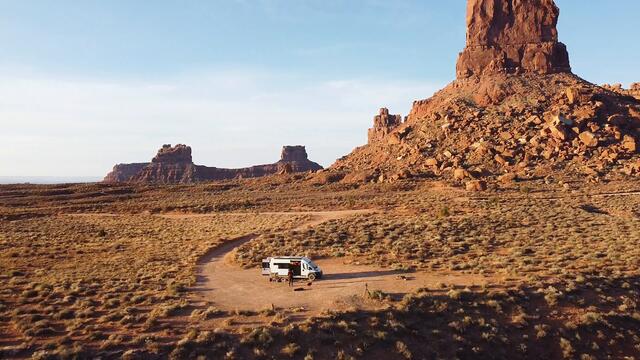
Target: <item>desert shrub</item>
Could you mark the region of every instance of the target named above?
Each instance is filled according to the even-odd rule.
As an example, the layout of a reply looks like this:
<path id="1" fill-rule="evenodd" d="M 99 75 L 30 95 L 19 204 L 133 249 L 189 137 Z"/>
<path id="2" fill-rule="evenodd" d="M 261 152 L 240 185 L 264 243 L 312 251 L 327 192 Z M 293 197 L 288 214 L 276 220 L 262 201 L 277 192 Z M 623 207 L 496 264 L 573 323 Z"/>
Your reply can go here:
<path id="1" fill-rule="evenodd" d="M 274 340 L 272 335 L 269 329 L 265 327 L 260 327 L 255 329 L 250 333 L 243 338 L 242 338 L 241 342 L 245 344 L 249 344 L 257 346 L 264 348 L 268 348 L 272 344 Z"/>
<path id="2" fill-rule="evenodd" d="M 301 350 L 300 346 L 295 343 L 289 343 L 282 348 L 281 353 L 286 356 L 292 358 Z"/>
<path id="3" fill-rule="evenodd" d="M 411 352 L 405 343 L 401 341 L 397 341 L 395 345 L 396 349 L 397 352 L 406 359 L 412 359 L 413 357 L 412 353 Z"/>

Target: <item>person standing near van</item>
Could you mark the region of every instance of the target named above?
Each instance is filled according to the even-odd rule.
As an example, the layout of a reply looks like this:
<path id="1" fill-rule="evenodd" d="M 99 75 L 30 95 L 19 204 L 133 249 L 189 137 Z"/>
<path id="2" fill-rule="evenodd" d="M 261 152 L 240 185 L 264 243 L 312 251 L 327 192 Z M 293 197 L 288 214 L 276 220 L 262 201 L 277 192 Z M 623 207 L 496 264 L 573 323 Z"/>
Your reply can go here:
<path id="1" fill-rule="evenodd" d="M 288 271 L 288 276 L 289 286 L 292 287 L 293 287 L 293 282 L 294 276 L 293 269 L 290 268 Z"/>

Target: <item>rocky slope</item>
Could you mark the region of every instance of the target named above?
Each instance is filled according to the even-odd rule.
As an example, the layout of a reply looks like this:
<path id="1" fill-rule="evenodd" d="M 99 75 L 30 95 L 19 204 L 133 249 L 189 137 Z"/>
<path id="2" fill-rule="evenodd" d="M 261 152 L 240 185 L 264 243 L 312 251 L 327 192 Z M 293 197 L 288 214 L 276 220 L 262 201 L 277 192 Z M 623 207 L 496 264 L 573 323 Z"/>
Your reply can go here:
<path id="1" fill-rule="evenodd" d="M 265 176 L 280 173 L 290 173 L 322 170 L 320 165 L 309 160 L 304 146 L 284 146 L 281 155 L 281 159 L 276 163 L 237 169 L 228 169 L 195 165 L 192 160 L 192 149 L 188 146 L 179 144 L 175 146 L 164 145 L 150 163 L 120 164 L 115 166 L 112 171 L 105 177 L 104 182 L 158 183 L 167 184 L 176 183 L 180 184 L 239 178 L 251 178 Z"/>
<path id="2" fill-rule="evenodd" d="M 456 80 L 429 99 L 414 102 L 412 110 L 404 122 L 399 123 L 400 116 L 389 117 L 386 108 L 374 120 L 374 128 L 369 131 L 369 144 L 356 149 L 349 155 L 337 161 L 330 170 L 345 182 L 382 181 L 410 178 L 438 177 L 452 179 L 465 183 L 469 189 L 480 190 L 486 187 L 484 179 L 499 179 L 503 181 L 561 175 L 592 178 L 595 182 L 603 176 L 631 175 L 640 173 L 637 151 L 640 136 L 640 101 L 631 95 L 594 85 L 572 74 L 565 46 L 559 42 L 556 27 L 559 11 L 552 0 L 468 0 L 467 46 L 460 55 Z"/>

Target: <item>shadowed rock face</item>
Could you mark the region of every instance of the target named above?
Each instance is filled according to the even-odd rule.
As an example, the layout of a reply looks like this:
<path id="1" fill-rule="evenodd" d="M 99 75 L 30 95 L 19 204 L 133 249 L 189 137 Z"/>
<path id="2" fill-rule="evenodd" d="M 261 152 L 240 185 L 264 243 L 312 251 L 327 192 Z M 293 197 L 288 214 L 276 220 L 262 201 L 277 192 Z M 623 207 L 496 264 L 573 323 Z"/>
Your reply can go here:
<path id="1" fill-rule="evenodd" d="M 571 71 L 568 52 L 565 45 L 558 41 L 557 23 L 559 16 L 559 10 L 553 0 L 469 0 L 467 7 L 467 45 L 459 57 L 457 65 L 457 75 L 459 79 L 479 75 L 509 74 L 518 73 L 552 74 Z"/>
<path id="2" fill-rule="evenodd" d="M 105 177 L 104 182 L 124 182 L 143 183 L 180 184 L 239 178 L 251 178 L 265 176 L 280 173 L 292 173 L 322 170 L 322 166 L 309 160 L 304 146 L 284 146 L 281 155 L 281 160 L 273 164 L 259 165 L 246 168 L 234 169 L 227 169 L 195 165 L 192 160 L 192 149 L 188 146 L 179 144 L 174 146 L 164 144 L 150 163 L 119 164 Z"/>

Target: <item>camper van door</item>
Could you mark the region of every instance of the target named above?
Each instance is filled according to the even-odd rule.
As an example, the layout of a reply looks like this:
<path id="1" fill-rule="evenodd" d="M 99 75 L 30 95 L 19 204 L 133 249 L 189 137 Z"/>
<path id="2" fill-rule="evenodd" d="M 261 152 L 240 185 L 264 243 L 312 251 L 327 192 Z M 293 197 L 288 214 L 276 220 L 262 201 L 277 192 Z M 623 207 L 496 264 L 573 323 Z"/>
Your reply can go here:
<path id="1" fill-rule="evenodd" d="M 294 277 L 300 277 L 301 273 L 301 261 L 297 260 L 292 260 L 290 264 L 290 268 L 294 271 L 293 272 Z"/>

